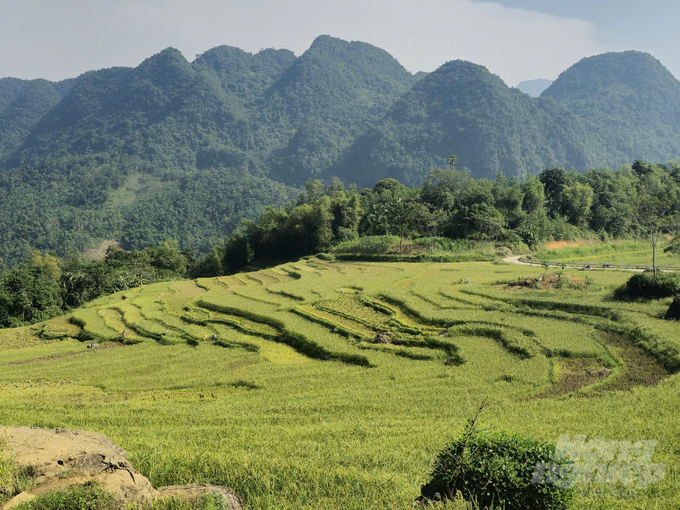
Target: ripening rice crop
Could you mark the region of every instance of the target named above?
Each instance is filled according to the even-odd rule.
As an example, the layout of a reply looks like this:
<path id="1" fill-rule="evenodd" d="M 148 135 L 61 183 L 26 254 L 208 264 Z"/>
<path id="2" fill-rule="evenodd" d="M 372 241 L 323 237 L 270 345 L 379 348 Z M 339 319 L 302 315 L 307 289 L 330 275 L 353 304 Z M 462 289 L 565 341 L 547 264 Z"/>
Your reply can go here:
<path id="1" fill-rule="evenodd" d="M 610 295 L 628 276 L 617 272 L 566 270 L 564 274 L 589 281 L 582 288 L 510 289 L 508 283 L 542 276 L 541 268 L 482 263 L 396 263 L 332 262 L 311 258 L 263 270 L 216 278 L 160 283 L 102 298 L 61 318 L 26 329 L 0 332 L 0 423 L 88 429 L 104 432 L 128 451 L 133 464 L 157 486 L 191 482 L 211 483 L 233 487 L 251 509 L 409 509 L 431 469 L 434 454 L 461 432 L 472 406 L 486 399 L 495 403 L 484 424 L 553 443 L 563 434 L 626 440 L 654 439 L 659 443 L 653 460 L 667 465 L 667 477 L 652 487 L 630 494 L 589 486 L 579 488 L 575 508 L 677 508 L 679 407 L 680 325 L 660 318 L 670 299 L 651 303 L 617 302 Z M 100 344 L 96 350 L 85 348 L 91 339 Z"/>

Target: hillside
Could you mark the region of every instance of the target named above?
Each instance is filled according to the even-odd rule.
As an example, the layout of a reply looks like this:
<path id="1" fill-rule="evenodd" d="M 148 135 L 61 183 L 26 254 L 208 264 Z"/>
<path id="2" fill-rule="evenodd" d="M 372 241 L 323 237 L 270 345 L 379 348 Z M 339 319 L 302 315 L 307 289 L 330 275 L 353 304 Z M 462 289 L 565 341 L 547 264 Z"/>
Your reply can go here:
<path id="1" fill-rule="evenodd" d="M 410 184 L 421 183 L 432 169 L 446 166 L 449 153 L 456 153 L 460 166 L 470 169 L 474 176 L 493 178 L 499 173 L 519 176 L 545 168 L 572 166 L 587 168 L 587 159 L 583 144 L 586 134 L 565 108 L 553 101 L 534 100 L 518 90 L 507 87 L 501 79 L 481 66 L 463 61 L 452 61 L 422 79 L 392 107 L 383 119 L 355 142 L 344 159 L 333 169 L 347 181 L 358 180 L 362 186 L 383 178 L 393 177 Z"/>
<path id="2" fill-rule="evenodd" d="M 129 462 L 155 486 L 200 482 L 232 487 L 244 500 L 246 508 L 273 509 L 321 508 L 350 510 L 411 509 L 432 468 L 435 453 L 463 432 L 471 408 L 486 400 L 496 403 L 483 418 L 483 425 L 555 444 L 562 435 L 636 442 L 652 429 L 656 447 L 652 462 L 664 464 L 668 475 L 634 491 L 603 491 L 601 483 L 580 484 L 573 508 L 677 508 L 677 435 L 680 350 L 677 324 L 658 318 L 671 301 L 623 303 L 606 298 L 629 277 L 623 272 L 590 271 L 586 283 L 583 271 L 563 270 L 563 286 L 541 290 L 527 283 L 551 280 L 542 268 L 486 263 L 333 263 L 313 258 L 225 277 L 155 283 L 99 299 L 69 315 L 27 328 L 0 331 L 0 423 L 102 431 L 128 452 Z M 622 468 L 611 455 L 602 461 L 613 468 Z"/>
<path id="3" fill-rule="evenodd" d="M 260 139 L 280 145 L 269 154 L 270 174 L 285 182 L 300 186 L 309 178 L 328 177 L 327 170 L 335 162 L 342 151 L 360 134 L 379 119 L 396 100 L 412 85 L 414 78 L 388 53 L 368 44 L 359 42 L 347 42 L 327 36 L 320 36 L 269 89 L 257 114 L 260 128 Z"/>
<path id="4" fill-rule="evenodd" d="M 630 51 L 622 53 L 610 53 L 584 59 L 566 71 L 542 94 L 542 98 L 554 99 L 579 117 L 589 135 L 585 140 L 590 163 L 594 167 L 617 166 L 639 159 L 662 161 L 680 158 L 680 82 L 657 60 L 645 53 Z"/>
<path id="5" fill-rule="evenodd" d="M 98 245 L 102 239 L 118 239 L 126 249 L 174 236 L 184 246 L 205 250 L 231 232 L 242 218 L 254 218 L 266 205 L 280 206 L 296 196 L 304 182 L 315 177 L 329 182 L 333 176 L 368 187 L 384 177 L 395 177 L 407 184 L 422 184 L 431 170 L 445 165 L 451 152 L 459 157 L 458 168 L 469 170 L 474 177 L 494 178 L 498 173 L 520 177 L 556 166 L 584 171 L 592 167 L 617 167 L 640 158 L 658 162 L 680 157 L 680 83 L 650 55 L 634 52 L 602 55 L 582 61 L 566 71 L 537 99 L 507 86 L 482 66 L 462 61 L 450 61 L 432 73 L 409 74 L 390 54 L 369 44 L 321 36 L 300 57 L 287 50 L 264 49 L 254 55 L 226 45 L 210 49 L 191 62 L 172 47 L 150 57 L 135 68 L 101 69 L 61 83 L 0 79 L 0 225 L 0 268 L 11 266 L 27 255 L 28 249 L 55 250 L 61 255 Z"/>

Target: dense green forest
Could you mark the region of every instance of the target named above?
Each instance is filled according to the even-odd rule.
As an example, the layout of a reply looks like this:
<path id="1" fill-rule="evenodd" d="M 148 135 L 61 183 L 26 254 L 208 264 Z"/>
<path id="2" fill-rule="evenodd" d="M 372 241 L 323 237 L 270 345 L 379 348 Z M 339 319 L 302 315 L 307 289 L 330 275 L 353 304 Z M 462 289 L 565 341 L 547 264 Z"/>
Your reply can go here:
<path id="1" fill-rule="evenodd" d="M 306 180 L 319 179 L 328 184 L 335 177 L 363 188 L 393 177 L 409 186 L 422 186 L 433 169 L 445 166 L 448 153 L 459 155 L 458 168 L 469 170 L 472 176 L 493 179 L 499 174 L 524 179 L 552 167 L 586 172 L 589 168 L 615 168 L 640 158 L 650 161 L 680 160 L 680 83 L 652 56 L 636 52 L 607 54 L 583 60 L 568 70 L 537 99 L 509 87 L 483 67 L 463 61 L 450 61 L 432 73 L 410 73 L 385 51 L 368 44 L 320 36 L 300 57 L 287 50 L 265 49 L 254 55 L 225 45 L 207 51 L 191 62 L 171 47 L 145 60 L 138 67 L 103 69 L 57 83 L 40 80 L 0 79 L 0 269 L 13 267 L 35 250 L 53 251 L 59 256 L 99 245 L 103 239 L 116 239 L 124 249 L 139 249 L 174 237 L 182 247 L 206 251 L 231 233 L 242 218 L 256 219 L 266 206 L 280 207 L 298 197 Z"/>

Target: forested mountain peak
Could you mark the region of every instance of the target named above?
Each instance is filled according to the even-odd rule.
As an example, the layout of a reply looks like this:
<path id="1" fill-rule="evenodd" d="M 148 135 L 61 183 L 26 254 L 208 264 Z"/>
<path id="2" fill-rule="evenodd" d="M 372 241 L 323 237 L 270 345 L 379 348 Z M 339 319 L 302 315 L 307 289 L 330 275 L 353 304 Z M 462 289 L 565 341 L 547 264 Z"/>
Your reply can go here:
<path id="1" fill-rule="evenodd" d="M 264 91 L 297 59 L 291 50 L 264 49 L 254 55 L 238 48 L 223 45 L 208 50 L 199 56 L 193 63 L 194 69 L 215 74 L 218 78 L 225 92 L 233 93 L 245 101 L 255 101 L 260 99 Z"/>
<path id="2" fill-rule="evenodd" d="M 135 79 L 149 79 L 154 85 L 158 86 L 175 88 L 184 86 L 195 77 L 196 72 L 192 66 L 179 50 L 169 47 L 154 55 L 144 60 L 134 71 L 134 75 Z"/>
<path id="3" fill-rule="evenodd" d="M 272 88 L 272 92 L 285 93 L 289 90 L 292 92 L 311 87 L 315 88 L 323 92 L 342 93 L 346 91 L 344 87 L 333 90 L 334 83 L 327 80 L 340 79 L 349 81 L 355 86 L 366 86 L 388 94 L 395 88 L 402 92 L 412 83 L 412 76 L 395 58 L 385 51 L 367 43 L 354 41 L 350 42 L 324 35 L 316 38 L 308 50 L 299 57 Z"/>
<path id="4" fill-rule="evenodd" d="M 199 55 L 193 63 L 196 68 L 208 67 L 218 72 L 241 72 L 247 69 L 257 68 L 264 69 L 269 68 L 272 74 L 280 73 L 290 66 L 296 57 L 292 51 L 284 49 L 278 49 L 270 48 L 264 49 L 255 54 L 247 52 L 239 48 L 225 45 L 221 45 L 214 48 L 210 49 Z"/>
<path id="5" fill-rule="evenodd" d="M 464 60 L 453 60 L 444 64 L 415 84 L 414 89 L 427 89 L 431 92 L 456 95 L 462 93 L 480 95 L 491 93 L 504 93 L 510 90 L 499 76 L 491 73 L 486 67 Z"/>
<path id="6" fill-rule="evenodd" d="M 562 73 L 559 77 L 549 88 L 544 91 L 543 96 L 550 97 L 560 100 L 592 99 L 593 95 L 610 94 L 626 95 L 635 93 L 670 92 L 676 95 L 680 90 L 680 83 L 664 65 L 648 53 L 636 51 L 612 52 L 583 59 Z"/>
<path id="7" fill-rule="evenodd" d="M 315 39 L 310 47 L 301 57 L 302 59 L 314 56 L 318 58 L 330 58 L 340 60 L 359 68 L 368 73 L 369 75 L 378 72 L 382 75 L 388 75 L 396 80 L 406 84 L 410 83 L 412 76 L 391 54 L 384 50 L 368 43 L 359 41 L 347 41 L 327 35 L 321 35 Z"/>
<path id="8" fill-rule="evenodd" d="M 353 139 L 381 117 L 387 110 L 414 83 L 411 74 L 388 53 L 367 43 L 346 41 L 328 36 L 319 36 L 311 47 L 296 60 L 268 90 L 260 113 L 260 140 L 264 134 L 276 146 L 269 159 L 273 174 L 285 182 L 298 185 L 313 177 L 328 177 L 327 171 Z M 272 138 L 272 130 L 279 134 L 279 139 Z"/>
<path id="9" fill-rule="evenodd" d="M 565 71 L 540 97 L 553 99 L 578 116 L 589 134 L 583 139 L 588 145 L 589 161 L 592 166 L 617 166 L 638 159 L 663 161 L 680 158 L 680 83 L 658 60 L 646 53 L 635 51 L 608 53 L 584 59 Z"/>

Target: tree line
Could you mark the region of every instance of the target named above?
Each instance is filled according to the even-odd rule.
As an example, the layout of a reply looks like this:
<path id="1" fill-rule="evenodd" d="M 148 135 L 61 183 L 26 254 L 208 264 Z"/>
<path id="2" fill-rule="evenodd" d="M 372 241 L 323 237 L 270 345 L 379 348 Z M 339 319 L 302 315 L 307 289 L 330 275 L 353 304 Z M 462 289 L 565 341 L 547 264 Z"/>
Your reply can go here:
<path id="1" fill-rule="evenodd" d="M 517 247 L 521 242 L 531 248 L 552 240 L 569 240 L 585 237 L 598 237 L 603 240 L 646 237 L 655 246 L 659 235 L 676 232 L 680 217 L 680 167 L 679 163 L 653 164 L 637 161 L 617 170 L 595 169 L 582 173 L 560 169 L 549 169 L 522 181 L 500 175 L 494 180 L 472 178 L 469 173 L 454 168 L 435 170 L 422 187 L 407 187 L 392 178 L 381 180 L 372 188 L 347 187 L 336 178 L 328 187 L 318 180 L 308 181 L 300 198 L 286 207 L 265 209 L 258 221 L 243 220 L 234 234 L 199 260 L 193 270 L 194 277 L 237 272 L 249 264 L 302 256 L 327 250 L 336 244 L 366 236 L 395 235 L 401 237 L 442 237 L 496 242 Z"/>

